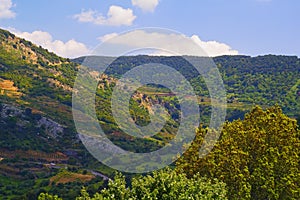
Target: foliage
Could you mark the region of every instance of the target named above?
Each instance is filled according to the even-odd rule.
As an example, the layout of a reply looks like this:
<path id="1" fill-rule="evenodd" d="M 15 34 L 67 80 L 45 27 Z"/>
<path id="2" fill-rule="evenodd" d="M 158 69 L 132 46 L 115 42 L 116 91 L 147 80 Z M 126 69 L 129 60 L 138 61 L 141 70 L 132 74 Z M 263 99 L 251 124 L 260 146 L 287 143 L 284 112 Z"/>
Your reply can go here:
<path id="1" fill-rule="evenodd" d="M 38 200 L 63 200 L 60 198 L 56 195 L 50 195 L 46 193 L 41 193 L 38 198 Z"/>
<path id="2" fill-rule="evenodd" d="M 197 133 L 196 139 L 191 146 L 181 158 L 176 163 L 178 171 L 186 172 L 189 177 L 199 173 L 203 176 L 207 176 L 213 178 L 217 178 L 227 184 L 229 199 L 300 199 L 300 189 L 299 185 L 300 179 L 299 159 L 300 151 L 300 133 L 297 127 L 296 120 L 291 119 L 284 115 L 278 106 L 275 106 L 265 111 L 258 107 L 254 108 L 252 112 L 246 115 L 244 120 L 237 120 L 233 122 L 227 122 L 224 126 L 219 140 L 210 154 L 203 158 L 199 158 L 199 151 L 205 135 L 208 129 L 200 128 Z"/>
<path id="3" fill-rule="evenodd" d="M 81 196 L 76 199 L 81 200 L 87 199 L 94 200 L 102 199 L 106 200 L 121 199 L 135 199 L 139 200 L 148 199 L 153 199 L 168 200 L 177 199 L 181 200 L 190 199 L 218 199 L 223 200 L 227 199 L 226 196 L 225 184 L 216 180 L 217 179 L 211 180 L 199 177 L 199 174 L 194 175 L 192 178 L 188 179 L 185 174 L 175 172 L 170 169 L 163 170 L 154 172 L 150 175 L 144 176 L 139 176 L 132 179 L 131 187 L 126 187 L 125 177 L 121 174 L 117 173 L 113 181 L 109 181 L 108 188 L 102 190 L 100 193 L 97 193 L 91 198 L 84 188 L 83 188 L 81 192 Z"/>
<path id="4" fill-rule="evenodd" d="M 226 88 L 228 97 L 236 100 L 240 102 L 261 105 L 272 106 L 276 104 L 280 105 L 285 113 L 294 118 L 300 111 L 300 94 L 297 88 L 300 84 L 299 78 L 300 76 L 300 60 L 295 56 L 283 56 L 267 55 L 265 56 L 252 57 L 248 56 L 224 56 L 213 58 L 218 67 Z"/>

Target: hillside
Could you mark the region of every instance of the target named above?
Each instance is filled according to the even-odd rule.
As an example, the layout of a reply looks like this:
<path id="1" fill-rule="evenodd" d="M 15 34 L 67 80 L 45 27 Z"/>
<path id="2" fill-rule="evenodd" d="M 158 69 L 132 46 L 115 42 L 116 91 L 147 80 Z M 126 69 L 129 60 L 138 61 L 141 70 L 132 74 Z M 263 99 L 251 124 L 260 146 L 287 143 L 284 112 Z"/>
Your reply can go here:
<path id="1" fill-rule="evenodd" d="M 71 187 L 81 189 L 75 184 L 81 183 L 80 178 L 62 185 L 56 185 L 50 186 L 50 179 L 58 174 L 62 169 L 67 168 L 80 177 L 84 170 L 94 169 L 95 171 L 100 166 L 88 153 L 80 142 L 73 124 L 71 109 L 71 96 L 72 86 L 78 65 L 56 55 L 23 39 L 21 39 L 6 31 L 0 29 L 0 121 L 1 129 L 0 139 L 0 199 L 20 199 L 21 197 L 27 199 L 35 199 L 41 191 L 64 191 L 66 196 L 73 196 L 78 195 L 67 188 Z M 101 183 L 102 177 L 89 176 L 93 179 L 83 179 L 82 183 L 88 181 L 92 188 L 94 183 L 98 182 Z"/>
<path id="2" fill-rule="evenodd" d="M 101 172 L 111 177 L 112 170 L 105 167 L 96 161 L 87 151 L 81 143 L 76 132 L 72 116 L 72 90 L 76 74 L 85 57 L 72 60 L 62 58 L 8 32 L 0 29 L 0 122 L 1 128 L 0 141 L 0 199 L 22 197 L 29 199 L 35 198 L 39 193 L 44 191 L 63 194 L 66 199 L 77 196 L 83 183 L 91 193 L 104 186 L 101 176 L 95 177 L 92 172 Z M 179 57 L 132 56 L 132 57 L 119 57 L 106 72 L 107 74 L 100 77 L 96 100 L 96 110 L 101 126 L 111 141 L 123 148 L 135 152 L 148 152 L 159 148 L 172 139 L 178 128 L 180 118 L 178 100 L 167 88 L 148 85 L 137 91 L 130 102 L 130 112 L 133 119 L 137 124 L 144 125 L 149 124 L 150 105 L 159 103 L 168 109 L 168 121 L 160 133 L 150 138 L 133 138 L 122 132 L 113 119 L 109 105 L 114 85 L 120 76 L 129 70 L 143 63 L 152 62 L 166 64 L 180 71 L 191 83 L 199 97 L 199 104 L 201 112 L 202 122 L 207 126 L 210 116 L 210 100 L 208 91 L 203 80 L 188 63 Z M 293 118 L 299 118 L 300 108 L 300 59 L 292 56 L 282 56 L 268 55 L 259 57 L 239 56 L 223 56 L 214 58 L 224 82 L 227 93 L 228 102 L 227 119 L 231 121 L 239 118 L 243 118 L 245 113 L 251 110 L 254 105 L 259 105 L 264 108 L 276 104 L 281 106 L 284 113 Z M 54 183 L 58 176 L 63 180 Z M 72 178 L 65 181 L 71 173 Z M 84 177 L 77 179 L 72 177 Z M 100 60 L 105 58 L 99 56 Z"/>
<path id="3" fill-rule="evenodd" d="M 259 105 L 263 107 L 268 107 L 276 104 L 280 105 L 288 116 L 296 118 L 299 117 L 300 109 L 300 59 L 295 56 L 286 56 L 267 55 L 258 57 L 242 56 L 222 56 L 213 58 L 219 70 L 225 86 L 227 94 L 228 112 L 227 119 L 232 120 L 243 116 L 245 112 L 250 110 L 255 105 Z M 106 71 L 106 73 L 117 78 L 126 72 L 139 65 L 151 62 L 155 63 L 159 63 L 170 66 L 177 70 L 184 75 L 186 79 L 190 81 L 200 98 L 200 105 L 206 105 L 210 96 L 203 78 L 198 73 L 188 62 L 181 57 L 166 57 L 144 56 L 134 56 L 130 57 L 120 57 L 116 59 Z M 85 57 L 72 60 L 77 63 L 82 63 Z M 100 63 L 102 58 L 99 57 L 93 60 Z"/>

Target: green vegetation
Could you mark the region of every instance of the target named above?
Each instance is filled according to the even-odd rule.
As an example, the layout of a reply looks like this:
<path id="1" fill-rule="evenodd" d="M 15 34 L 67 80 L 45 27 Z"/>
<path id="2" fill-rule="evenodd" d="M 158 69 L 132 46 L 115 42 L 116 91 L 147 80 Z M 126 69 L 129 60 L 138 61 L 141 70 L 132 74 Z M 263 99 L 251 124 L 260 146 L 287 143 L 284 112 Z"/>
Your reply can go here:
<path id="1" fill-rule="evenodd" d="M 189 179 L 183 174 L 177 174 L 176 172 L 169 169 L 165 169 L 157 172 L 153 172 L 151 175 L 143 176 L 139 176 L 132 179 L 131 186 L 127 188 L 125 178 L 121 173 L 117 173 L 113 181 L 109 181 L 108 187 L 95 194 L 91 197 L 84 187 L 81 191 L 81 195 L 75 199 L 78 200 L 83 200 L 87 199 L 94 200 L 108 200 L 121 199 L 127 200 L 131 199 L 142 200 L 153 199 L 168 200 L 177 199 L 181 200 L 190 199 L 196 199 L 203 200 L 205 199 L 226 200 L 226 193 L 225 184 L 220 182 L 216 179 L 212 180 L 200 177 L 198 173 Z M 57 197 L 42 193 L 39 197 L 39 200 L 55 199 Z"/>
<path id="2" fill-rule="evenodd" d="M 299 88 L 300 66 L 300 62 L 299 58 L 291 56 L 280 56 L 268 55 L 266 56 L 261 56 L 253 58 L 246 56 L 229 57 L 227 56 L 219 57 L 214 59 L 218 66 L 226 87 L 228 96 L 231 101 L 237 100 L 236 101 L 258 105 L 267 106 L 271 106 L 276 104 L 280 105 L 285 113 L 292 117 L 296 117 L 300 112 L 300 92 Z"/>
<path id="3" fill-rule="evenodd" d="M 220 139 L 212 151 L 205 158 L 199 158 L 199 150 L 202 144 L 203 138 L 207 132 L 207 129 L 201 128 L 198 130 L 196 138 L 191 146 L 177 162 L 177 170 L 187 173 L 188 177 L 192 177 L 195 174 L 199 173 L 210 178 L 217 178 L 227 184 L 229 199 L 300 199 L 300 189 L 299 185 L 300 179 L 299 159 L 300 151 L 300 133 L 295 120 L 291 119 L 284 115 L 279 107 L 275 106 L 265 111 L 258 107 L 254 108 L 252 112 L 246 115 L 244 120 L 238 120 L 226 123 L 223 128 Z"/>

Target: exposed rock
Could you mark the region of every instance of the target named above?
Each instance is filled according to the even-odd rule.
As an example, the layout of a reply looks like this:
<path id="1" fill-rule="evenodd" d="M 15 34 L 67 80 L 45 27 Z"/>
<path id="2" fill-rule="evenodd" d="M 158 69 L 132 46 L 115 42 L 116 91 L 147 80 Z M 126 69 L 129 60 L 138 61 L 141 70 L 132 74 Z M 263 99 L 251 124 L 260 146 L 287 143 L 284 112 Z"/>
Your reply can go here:
<path id="1" fill-rule="evenodd" d="M 22 127 L 29 123 L 25 118 L 28 113 L 26 115 L 26 111 L 12 105 L 5 104 L 1 104 L 0 115 L 1 119 L 3 119 L 11 117 L 16 117 L 18 118 L 17 123 L 16 125 Z M 50 119 L 45 117 L 41 117 L 36 123 L 37 124 L 36 127 L 44 127 L 48 135 L 53 138 L 57 138 L 61 132 L 62 134 L 64 130 L 64 127 L 58 123 Z"/>
<path id="2" fill-rule="evenodd" d="M 6 104 L 2 104 L 1 114 L 1 118 L 6 118 L 11 117 L 22 116 L 23 112 L 22 110 L 14 106 Z"/>
<path id="3" fill-rule="evenodd" d="M 43 117 L 38 121 L 38 125 L 36 126 L 40 127 L 44 126 L 47 132 L 51 137 L 56 138 L 59 136 L 59 133 L 63 133 L 64 128 L 63 127 L 63 126 L 56 122 L 52 120 L 45 117 Z"/>

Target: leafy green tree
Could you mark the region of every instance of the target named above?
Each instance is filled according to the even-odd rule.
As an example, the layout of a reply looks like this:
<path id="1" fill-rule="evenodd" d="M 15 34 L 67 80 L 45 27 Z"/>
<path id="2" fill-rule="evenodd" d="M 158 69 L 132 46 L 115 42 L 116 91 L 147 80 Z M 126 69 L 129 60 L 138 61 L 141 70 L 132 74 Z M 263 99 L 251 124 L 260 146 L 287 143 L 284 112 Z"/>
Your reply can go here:
<path id="1" fill-rule="evenodd" d="M 51 195 L 47 193 L 41 193 L 38 198 L 38 200 L 63 200 L 60 198 L 56 195 Z"/>
<path id="2" fill-rule="evenodd" d="M 177 199 L 181 200 L 188 199 L 226 199 L 226 193 L 225 184 L 220 182 L 216 179 L 210 180 L 206 178 L 201 177 L 199 174 L 195 174 L 191 179 L 187 178 L 185 174 L 181 173 L 177 173 L 168 169 L 167 170 L 155 172 L 150 176 L 141 177 L 133 179 L 132 184 L 132 192 L 136 199 L 155 199 L 168 200 Z"/>
<path id="3" fill-rule="evenodd" d="M 99 193 L 95 193 L 94 197 L 90 197 L 84 187 L 81 192 L 81 196 L 76 199 L 78 200 L 106 200 L 123 199 L 144 200 L 149 199 L 170 200 L 177 199 L 181 200 L 190 199 L 197 199 L 201 200 L 207 199 L 226 200 L 226 193 L 225 184 L 215 179 L 211 180 L 202 177 L 198 174 L 194 175 L 191 179 L 187 178 L 185 174 L 175 172 L 169 169 L 154 172 L 150 175 L 144 176 L 140 176 L 132 179 L 132 187 L 126 187 L 125 177 L 119 173 L 116 174 L 114 181 L 109 182 L 108 188 L 104 189 Z"/>
<path id="4" fill-rule="evenodd" d="M 177 170 L 185 172 L 190 178 L 195 174 L 199 173 L 203 176 L 207 176 L 211 178 L 217 178 L 227 184 L 229 199 L 300 199 L 300 175 L 299 162 L 300 148 L 299 132 L 296 121 L 285 116 L 277 105 L 265 111 L 258 107 L 254 108 L 252 112 L 246 115 L 244 120 L 239 120 L 225 123 L 221 133 L 221 137 L 210 154 L 203 158 L 199 158 L 199 151 L 205 135 L 209 129 L 200 128 L 197 133 L 196 139 L 191 146 L 181 158 L 177 162 Z"/>
<path id="5" fill-rule="evenodd" d="M 108 184 L 108 188 L 103 189 L 101 192 L 101 194 L 96 194 L 95 199 L 95 200 L 103 198 L 108 200 L 113 199 L 129 199 L 130 195 L 130 189 L 128 188 L 126 188 L 126 184 L 125 177 L 120 173 L 116 173 L 114 180 L 115 181 L 110 180 Z"/>

